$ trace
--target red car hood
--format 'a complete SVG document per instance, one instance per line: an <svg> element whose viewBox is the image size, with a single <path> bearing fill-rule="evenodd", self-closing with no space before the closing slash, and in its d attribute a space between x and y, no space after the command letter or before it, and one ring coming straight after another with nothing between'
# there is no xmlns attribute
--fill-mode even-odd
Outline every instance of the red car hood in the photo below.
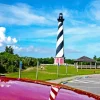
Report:
<svg viewBox="0 0 100 100"><path fill-rule="evenodd" d="M0 100L49 100L50 93L51 87L51 85L59 86L60 88L60 89L57 95L56 100L100 100L100 97L97 95L90 93L80 90L76 89L66 86L58 84L51 83L40 81L31 80L19 79L12 78L0 77Z"/></svg>

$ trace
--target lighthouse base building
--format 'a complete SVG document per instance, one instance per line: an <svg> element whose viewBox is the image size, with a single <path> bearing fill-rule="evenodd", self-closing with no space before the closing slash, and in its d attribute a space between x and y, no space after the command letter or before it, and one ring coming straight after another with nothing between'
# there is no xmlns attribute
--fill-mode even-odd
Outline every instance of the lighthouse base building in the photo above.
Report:
<svg viewBox="0 0 100 100"><path fill-rule="evenodd" d="M64 65L64 58L61 57L60 59L60 57L58 58L55 57L54 60L54 64L56 65L60 64L58 65Z"/></svg>
<svg viewBox="0 0 100 100"><path fill-rule="evenodd" d="M61 13L60 12L59 17L57 20L58 20L58 28L57 37L56 50L56 57L54 59L54 64L56 64L63 65L64 63L64 41L63 28L63 23L64 19L63 18L63 14Z"/></svg>

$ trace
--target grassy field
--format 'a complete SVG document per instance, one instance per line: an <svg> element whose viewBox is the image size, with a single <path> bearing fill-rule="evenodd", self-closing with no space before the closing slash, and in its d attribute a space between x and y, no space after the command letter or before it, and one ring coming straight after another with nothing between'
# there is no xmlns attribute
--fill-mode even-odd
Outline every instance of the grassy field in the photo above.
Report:
<svg viewBox="0 0 100 100"><path fill-rule="evenodd" d="M100 74L100 69L79 69L77 73L77 69L71 66L69 66L67 70L67 75L66 72L66 67L64 66L59 66L59 76L57 76L57 66L51 66L53 65L49 66L45 66L43 70L42 71L39 67L38 74L38 79L41 80L51 80L59 78L68 77L78 75L83 75L94 74L94 70L95 72L95 74ZM26 70L21 71L21 78L36 79L36 67L31 67L33 68L29 68ZM18 72L14 72L16 73L10 73L5 76L9 77L14 77L18 78Z"/></svg>

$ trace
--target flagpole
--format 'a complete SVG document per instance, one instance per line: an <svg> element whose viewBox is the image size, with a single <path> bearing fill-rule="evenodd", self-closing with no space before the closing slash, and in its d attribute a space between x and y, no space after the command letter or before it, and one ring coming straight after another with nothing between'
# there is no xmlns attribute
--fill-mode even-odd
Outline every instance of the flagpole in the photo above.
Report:
<svg viewBox="0 0 100 100"><path fill-rule="evenodd" d="M36 81L38 78L38 59L37 61L37 65L36 76Z"/></svg>
<svg viewBox="0 0 100 100"><path fill-rule="evenodd" d="M77 74L78 72L78 64L76 65L77 69Z"/></svg>
<svg viewBox="0 0 100 100"><path fill-rule="evenodd" d="M59 75L59 69L58 66L59 68L59 64L58 62L57 69L57 78Z"/></svg>
<svg viewBox="0 0 100 100"><path fill-rule="evenodd" d="M19 80L21 77L21 71L19 67Z"/></svg>
<svg viewBox="0 0 100 100"><path fill-rule="evenodd" d="M66 74L68 73L68 68L67 67L68 67L66 62Z"/></svg>

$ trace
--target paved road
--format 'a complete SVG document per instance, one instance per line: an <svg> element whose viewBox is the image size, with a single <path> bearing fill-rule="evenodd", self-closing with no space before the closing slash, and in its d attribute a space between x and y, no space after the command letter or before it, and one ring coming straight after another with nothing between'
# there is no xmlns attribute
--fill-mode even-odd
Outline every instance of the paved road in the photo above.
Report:
<svg viewBox="0 0 100 100"><path fill-rule="evenodd" d="M76 88L84 90L92 93L100 95L100 75L90 75L88 76L78 77L72 80L65 84L66 85Z"/></svg>
<svg viewBox="0 0 100 100"><path fill-rule="evenodd" d="M77 76L66 78L59 79L55 80L50 80L49 82L59 83L63 82L64 84L65 85L66 85L76 88L84 90L92 93L100 95L100 74L96 74L92 75L87 75Z"/></svg>

